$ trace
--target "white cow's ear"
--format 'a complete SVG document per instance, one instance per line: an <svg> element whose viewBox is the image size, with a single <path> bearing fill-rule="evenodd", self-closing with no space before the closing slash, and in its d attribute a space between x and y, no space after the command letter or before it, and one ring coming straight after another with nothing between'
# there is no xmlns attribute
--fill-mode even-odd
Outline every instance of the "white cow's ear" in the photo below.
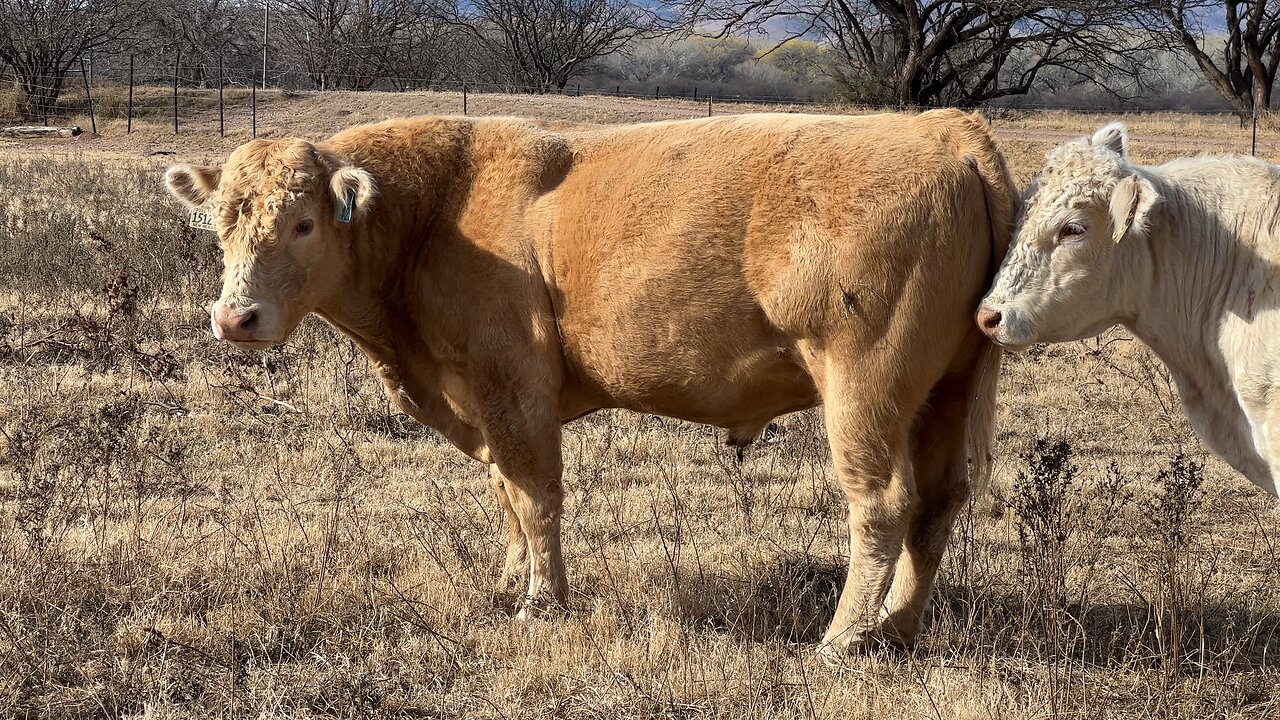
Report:
<svg viewBox="0 0 1280 720"><path fill-rule="evenodd" d="M330 189L340 219L342 221L345 207L347 220L362 217L368 210L377 192L376 184L371 174L357 166L345 165L334 170L330 180ZM352 207L346 208L349 203Z"/></svg>
<svg viewBox="0 0 1280 720"><path fill-rule="evenodd" d="M187 205L197 207L204 205L217 189L220 180L221 168L181 164L172 166L167 170L165 178L167 187L170 193Z"/></svg>
<svg viewBox="0 0 1280 720"><path fill-rule="evenodd" d="M1110 209L1114 231L1113 240L1117 243L1129 236L1141 236L1145 234L1150 222L1152 209L1159 199L1157 192L1149 180L1137 174L1132 174L1121 180L1116 186L1111 196Z"/></svg>
<svg viewBox="0 0 1280 720"><path fill-rule="evenodd" d="M1107 124L1094 133L1090 140L1090 144L1110 150L1123 157L1128 157L1128 150L1129 138L1128 131L1124 123L1118 121Z"/></svg>

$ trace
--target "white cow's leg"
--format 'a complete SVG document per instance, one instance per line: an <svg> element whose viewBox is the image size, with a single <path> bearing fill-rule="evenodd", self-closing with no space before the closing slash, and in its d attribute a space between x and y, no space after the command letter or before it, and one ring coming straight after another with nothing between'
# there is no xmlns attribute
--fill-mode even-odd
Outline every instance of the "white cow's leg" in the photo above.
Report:
<svg viewBox="0 0 1280 720"><path fill-rule="evenodd" d="M500 590L512 590L527 580L530 569L528 543L520 521L507 491L507 482L496 464L491 464L490 468L491 484L500 505L504 512L508 533L508 544L506 558L499 579Z"/></svg>
<svg viewBox="0 0 1280 720"><path fill-rule="evenodd" d="M902 545L905 526L915 503L909 445L909 413L904 419L902 411L880 395L874 384L859 387L844 385L844 378L825 378L824 413L838 480L847 497L850 540L848 575L834 616L820 647L823 653L833 657L880 640L879 629L882 607Z"/></svg>
<svg viewBox="0 0 1280 720"><path fill-rule="evenodd" d="M885 603L883 630L886 640L908 646L914 643L919 633L954 521L969 496L965 445L970 386L967 378L947 378L935 388L915 433L914 476L919 502L909 522L889 593Z"/></svg>
<svg viewBox="0 0 1280 720"><path fill-rule="evenodd" d="M1244 411L1249 428L1249 448L1242 447L1229 454L1210 446L1252 482L1275 497L1280 497L1280 488L1276 485L1280 477L1280 403L1270 401L1280 389L1273 384L1265 388L1258 387L1251 393L1237 393L1237 397ZM1242 436L1235 444L1243 446L1247 443Z"/></svg>

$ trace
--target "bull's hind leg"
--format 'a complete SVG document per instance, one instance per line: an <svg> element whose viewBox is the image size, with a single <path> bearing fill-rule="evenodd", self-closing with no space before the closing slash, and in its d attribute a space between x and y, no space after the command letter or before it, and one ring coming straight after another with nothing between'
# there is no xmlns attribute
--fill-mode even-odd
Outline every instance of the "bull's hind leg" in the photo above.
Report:
<svg viewBox="0 0 1280 720"><path fill-rule="evenodd" d="M885 603L883 632L888 641L907 646L913 644L919 632L954 521L969 495L966 459L966 433L971 389L970 377L957 375L944 378L934 389L917 425L914 446L914 477L919 499L908 525L889 594Z"/></svg>
<svg viewBox="0 0 1280 720"><path fill-rule="evenodd" d="M491 464L490 468L491 484L500 505L504 513L508 532L508 544L506 558L499 579L499 589L505 591L514 589L527 580L530 569L530 563L527 540L518 515L515 510L507 490L507 482L496 464Z"/></svg>
<svg viewBox="0 0 1280 720"><path fill-rule="evenodd" d="M881 609L902 544L905 527L915 502L910 453L910 427L918 402L906 401L907 388L897 388L890 377L874 378L876 362L869 362L861 367L830 371L823 377L824 414L838 480L847 497L850 540L848 575L833 619L820 648L831 657L879 640Z"/></svg>

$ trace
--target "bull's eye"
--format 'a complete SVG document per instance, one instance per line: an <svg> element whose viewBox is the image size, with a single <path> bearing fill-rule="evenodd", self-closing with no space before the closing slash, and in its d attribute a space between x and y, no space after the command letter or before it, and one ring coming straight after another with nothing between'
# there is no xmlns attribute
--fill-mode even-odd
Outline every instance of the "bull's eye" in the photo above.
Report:
<svg viewBox="0 0 1280 720"><path fill-rule="evenodd" d="M308 235L312 231L314 222L310 219L305 219L298 222L295 228L295 232L300 236Z"/></svg>
<svg viewBox="0 0 1280 720"><path fill-rule="evenodd" d="M1062 226L1058 233L1058 240L1068 240L1077 239L1085 235L1086 231L1083 225L1073 222L1069 222Z"/></svg>

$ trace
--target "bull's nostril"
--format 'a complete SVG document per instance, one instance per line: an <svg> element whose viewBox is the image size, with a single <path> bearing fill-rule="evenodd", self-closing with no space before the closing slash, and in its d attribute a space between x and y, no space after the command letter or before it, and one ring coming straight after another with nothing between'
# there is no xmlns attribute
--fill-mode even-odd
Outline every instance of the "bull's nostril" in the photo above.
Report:
<svg viewBox="0 0 1280 720"><path fill-rule="evenodd" d="M242 331L251 331L257 326L258 316L255 310L250 310L241 315L237 324L238 329Z"/></svg>
<svg viewBox="0 0 1280 720"><path fill-rule="evenodd" d="M999 326L1003 318L1001 311L984 308L979 309L977 321L979 325L983 330L988 332L996 330Z"/></svg>

